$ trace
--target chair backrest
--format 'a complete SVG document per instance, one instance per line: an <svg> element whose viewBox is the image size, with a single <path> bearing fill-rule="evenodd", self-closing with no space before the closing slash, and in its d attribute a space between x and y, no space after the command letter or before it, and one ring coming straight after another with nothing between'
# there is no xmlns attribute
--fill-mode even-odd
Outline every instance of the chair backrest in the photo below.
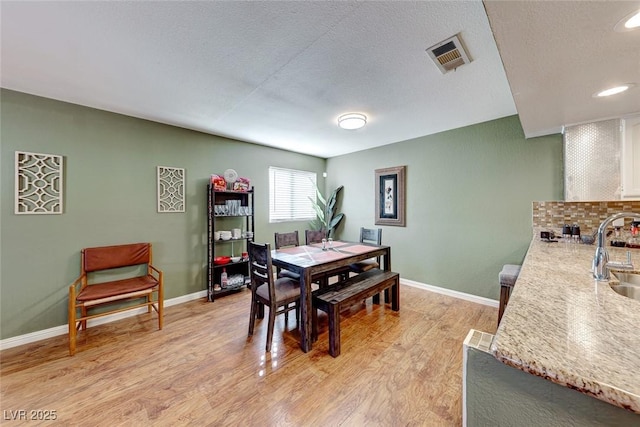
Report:
<svg viewBox="0 0 640 427"><path fill-rule="evenodd" d="M252 292L255 292L259 286L266 284L269 289L269 301L272 302L276 301L274 280L270 245L269 243L261 244L252 242L248 242L249 244L248 251L249 249L250 272Z"/></svg>
<svg viewBox="0 0 640 427"><path fill-rule="evenodd" d="M360 233L360 243L370 243L374 244L381 245L381 239L382 229L378 228L379 229L368 229L361 226Z"/></svg>
<svg viewBox="0 0 640 427"><path fill-rule="evenodd" d="M275 249L279 249L285 247L299 246L298 230L285 233L281 233L275 232Z"/></svg>
<svg viewBox="0 0 640 427"><path fill-rule="evenodd" d="M150 243L137 243L131 244L86 248L82 250L82 273L100 270L111 269L142 264L152 264L152 251Z"/></svg>
<svg viewBox="0 0 640 427"><path fill-rule="evenodd" d="M327 232L324 230L305 230L305 241L307 245L315 243L319 243L323 241L322 240L327 238Z"/></svg>

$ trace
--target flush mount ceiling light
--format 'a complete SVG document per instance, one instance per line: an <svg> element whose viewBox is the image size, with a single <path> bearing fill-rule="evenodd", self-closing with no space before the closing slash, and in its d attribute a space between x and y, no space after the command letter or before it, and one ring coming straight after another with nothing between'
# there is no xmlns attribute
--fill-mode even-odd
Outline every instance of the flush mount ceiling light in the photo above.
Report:
<svg viewBox="0 0 640 427"><path fill-rule="evenodd" d="M640 28L640 10L636 10L628 15L618 22L614 28L615 31L618 32L628 31Z"/></svg>
<svg viewBox="0 0 640 427"><path fill-rule="evenodd" d="M622 85L621 85L604 90L593 94L593 97L599 98L600 97L606 97L618 94L626 91L636 85L631 83L627 83Z"/></svg>
<svg viewBox="0 0 640 427"><path fill-rule="evenodd" d="M341 115L338 119L339 128L350 130L355 130L361 128L365 125L367 121L367 117L363 114L357 113L349 113Z"/></svg>

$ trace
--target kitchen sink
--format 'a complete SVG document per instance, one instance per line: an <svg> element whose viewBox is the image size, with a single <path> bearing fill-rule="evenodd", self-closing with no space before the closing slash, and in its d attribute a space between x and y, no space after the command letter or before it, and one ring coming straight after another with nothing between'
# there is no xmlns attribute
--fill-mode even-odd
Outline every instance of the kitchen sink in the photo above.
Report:
<svg viewBox="0 0 640 427"><path fill-rule="evenodd" d="M621 272L615 272L611 272L615 278L618 279L619 283L610 282L610 286L613 290L619 294L627 297L633 299L640 301L640 274L635 273Z"/></svg>
<svg viewBox="0 0 640 427"><path fill-rule="evenodd" d="M617 271L611 271L612 275L622 284L622 283L631 285L640 286L640 273L636 273Z"/></svg>

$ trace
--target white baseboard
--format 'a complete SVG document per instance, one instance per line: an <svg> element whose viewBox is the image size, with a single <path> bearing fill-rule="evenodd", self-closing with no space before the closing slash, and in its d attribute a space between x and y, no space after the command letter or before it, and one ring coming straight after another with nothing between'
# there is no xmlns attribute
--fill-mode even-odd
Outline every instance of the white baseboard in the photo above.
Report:
<svg viewBox="0 0 640 427"><path fill-rule="evenodd" d="M0 340L0 350L6 349L42 340L61 335L68 335L68 324L63 325L10 338ZM125 318L147 313L147 307L140 308L101 317L97 319L89 320L87 327L108 323ZM164 301L164 307L168 307L201 298L207 297L207 291L203 290L198 292L170 299Z"/></svg>
<svg viewBox="0 0 640 427"><path fill-rule="evenodd" d="M437 293L469 301L480 304L498 308L499 304L499 301L483 297L449 289L426 284L402 278L401 279L401 284Z"/></svg>
<svg viewBox="0 0 640 427"><path fill-rule="evenodd" d="M42 340L61 335L68 335L68 324L63 325L10 338L0 340L0 350L2 350ZM499 305L499 301L461 292L401 278L401 284L449 296L497 308ZM88 321L88 327L108 323L147 312L145 306L137 309L105 316L100 318ZM165 300L164 307L167 307L206 297L208 292L205 290L198 292L178 297L169 300Z"/></svg>

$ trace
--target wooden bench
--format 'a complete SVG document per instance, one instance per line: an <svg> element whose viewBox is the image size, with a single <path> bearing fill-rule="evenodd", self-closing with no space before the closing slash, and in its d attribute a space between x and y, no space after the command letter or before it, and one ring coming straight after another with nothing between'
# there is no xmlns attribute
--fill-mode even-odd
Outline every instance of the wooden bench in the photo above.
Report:
<svg viewBox="0 0 640 427"><path fill-rule="evenodd" d="M380 292L391 289L391 302L392 310L399 311L399 273L377 269L373 269L329 286L315 291L312 298L314 307L313 312L313 330L314 340L317 336L317 308L324 311L328 314L329 330L329 353L335 358L341 353L340 336L340 310L370 297L374 297L374 302L378 304Z"/></svg>
<svg viewBox="0 0 640 427"><path fill-rule="evenodd" d="M158 314L158 327L162 330L163 322L163 273L152 265L152 248L150 243L135 243L122 245L86 248L81 251L81 275L69 287L69 351L71 356L75 355L77 331L87 328L87 320L141 307L147 307L149 313L154 309ZM111 277L116 276L118 280L104 280L99 283L89 284L90 280L97 276L105 275ZM122 272L121 268L146 265L142 274L138 272ZM122 301L129 300L138 300L143 298L143 302L123 306ZM100 312L89 314L89 309L99 306L107 309ZM127 278L120 278L123 274Z"/></svg>

